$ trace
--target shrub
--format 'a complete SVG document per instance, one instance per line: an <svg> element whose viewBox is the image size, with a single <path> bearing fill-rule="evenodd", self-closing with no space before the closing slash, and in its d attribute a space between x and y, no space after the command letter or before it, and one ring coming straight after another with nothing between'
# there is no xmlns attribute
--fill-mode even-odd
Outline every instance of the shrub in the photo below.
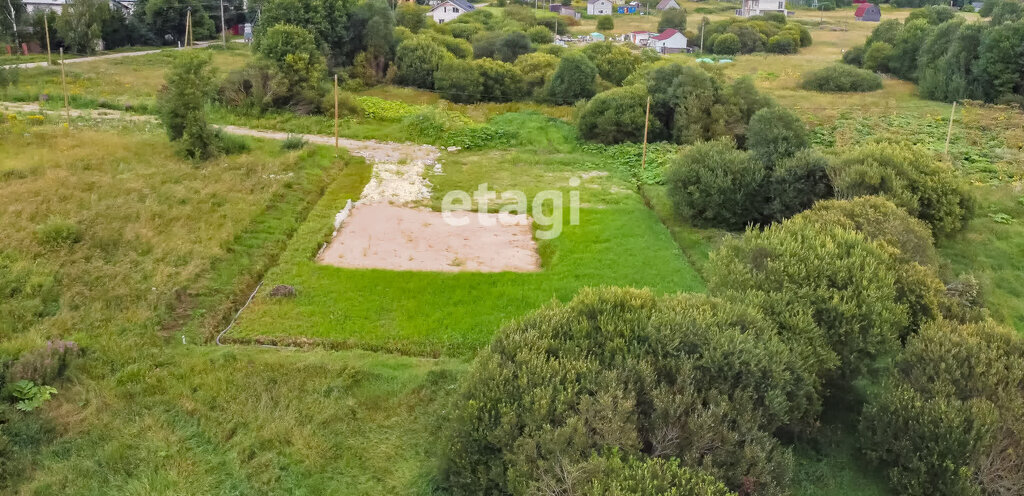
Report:
<svg viewBox="0 0 1024 496"><path fill-rule="evenodd" d="M860 434L867 454L874 460L887 466L890 479L900 493L909 495L1018 494L1024 489L1024 467L1018 455L1024 447L1021 435L1022 396L1019 385L1024 379L1024 348L1019 337L989 322L964 326L940 320L925 326L920 333L909 338L905 350L895 361L893 375L879 392L872 396L862 415Z"/></svg>
<svg viewBox="0 0 1024 496"><path fill-rule="evenodd" d="M881 77L873 72L842 64L835 64L807 74L802 81L801 87L808 90L828 92L867 92L882 89L882 82Z"/></svg>
<svg viewBox="0 0 1024 496"><path fill-rule="evenodd" d="M658 32L662 32L667 29L675 29L681 33L686 30L687 12L685 9L669 9L662 11L658 24L657 29Z"/></svg>
<svg viewBox="0 0 1024 496"><path fill-rule="evenodd" d="M435 89L439 91L444 98L450 101L460 103L474 103L480 101L483 90L483 80L473 61L456 59L449 59L442 64L434 76Z"/></svg>
<svg viewBox="0 0 1024 496"><path fill-rule="evenodd" d="M626 47L610 42L589 43L583 48L582 53L593 62L598 71L599 76L604 80L616 86L622 85L623 81L640 66L640 58Z"/></svg>
<svg viewBox="0 0 1024 496"><path fill-rule="evenodd" d="M790 110L780 107L769 107L757 111L750 119L746 133L746 146L752 153L755 158L770 167L782 160L790 157L800 150L806 148L809 144L806 127L798 116Z"/></svg>
<svg viewBox="0 0 1024 496"><path fill-rule="evenodd" d="M454 57L440 45L426 37L418 36L398 44L394 63L397 71L396 82L405 85L428 89L434 89L434 74L444 62Z"/></svg>
<svg viewBox="0 0 1024 496"><path fill-rule="evenodd" d="M523 77L523 80L527 93L537 96L543 96L538 94L549 82L559 63L559 57L545 53L536 52L521 56L515 61L515 66Z"/></svg>
<svg viewBox="0 0 1024 496"><path fill-rule="evenodd" d="M567 104L591 97L596 93L596 82L598 74L596 67L584 54L573 52L565 55L560 61L557 68L551 78L546 91L547 98L555 104Z"/></svg>
<svg viewBox="0 0 1024 496"><path fill-rule="evenodd" d="M606 15L598 17L596 29L600 31L608 31L614 29L614 21L611 15Z"/></svg>
<svg viewBox="0 0 1024 496"><path fill-rule="evenodd" d="M688 218L697 225L710 226L739 231L751 223L759 223L764 215L766 200L764 184L767 173L764 165L754 160L750 153L738 150L731 139L720 139L712 141L697 143L681 154L665 171L665 181L669 197L678 216Z"/></svg>
<svg viewBox="0 0 1024 496"><path fill-rule="evenodd" d="M246 137L227 133L217 128L213 133L215 146L219 152L225 155L233 155L248 152L251 148L249 140Z"/></svg>
<svg viewBox="0 0 1024 496"><path fill-rule="evenodd" d="M82 229L75 222L57 218L52 218L46 222L37 226L35 234L38 241L45 249L59 249L66 248L78 243L82 240Z"/></svg>
<svg viewBox="0 0 1024 496"><path fill-rule="evenodd" d="M534 44L549 44L554 42L554 34L547 28L543 26L535 26L526 31L526 33L530 40Z"/></svg>
<svg viewBox="0 0 1024 496"><path fill-rule="evenodd" d="M574 472L579 473L583 488L581 492L590 496L633 496L656 495L697 496L736 496L731 491L708 474L681 465L678 460L669 460L645 457L624 457L615 451L600 455L596 453L588 460L575 468ZM569 484L545 485L539 484L533 492L537 494L563 494L578 485L566 480Z"/></svg>
<svg viewBox="0 0 1024 496"><path fill-rule="evenodd" d="M422 29L427 27L427 18L426 13L430 8L426 6L421 6L411 2L406 2L398 5L395 11L395 21L397 25L407 28L413 33L417 33Z"/></svg>
<svg viewBox="0 0 1024 496"><path fill-rule="evenodd" d="M830 198L834 195L834 189L828 174L829 161L825 157L815 150L804 149L776 164L771 174L769 188L769 195L771 199L770 212L774 220L782 220L788 218L809 208L819 200Z"/></svg>
<svg viewBox="0 0 1024 496"><path fill-rule="evenodd" d="M864 57L866 50L862 44L851 48L845 51L842 56L842 62L846 64L858 67L862 66Z"/></svg>
<svg viewBox="0 0 1024 496"><path fill-rule="evenodd" d="M339 117L356 117L363 116L365 112L359 99L351 93L346 91L339 91L337 98L337 106ZM333 87L331 91L325 91L320 106L320 112L325 115L333 117L335 109L335 95L334 97Z"/></svg>
<svg viewBox="0 0 1024 496"><path fill-rule="evenodd" d="M288 81L267 61L256 61L240 69L230 72L221 85L218 93L220 99L225 105L233 107L243 114L252 115L260 115L271 109L284 107L289 100L290 90Z"/></svg>
<svg viewBox="0 0 1024 496"><path fill-rule="evenodd" d="M454 494L523 494L558 483L558 477L590 458L592 452L615 448L625 455L656 455L679 458L684 466L700 467L732 488L743 488L748 495L783 493L792 461L788 452L768 433L781 426L807 418L819 409L814 380L789 348L779 341L760 315L740 305L690 293L658 298L645 289L584 289L568 304L552 304L499 331L489 348L480 353L453 401L444 478ZM632 487L631 478L624 474L610 477ZM651 478L648 483L664 482L662 478Z"/></svg>
<svg viewBox="0 0 1024 496"><path fill-rule="evenodd" d="M413 136L429 143L443 143L447 133L472 123L463 116L440 109L432 106L428 106L415 113L402 119L402 126Z"/></svg>
<svg viewBox="0 0 1024 496"><path fill-rule="evenodd" d="M974 202L966 186L949 165L936 161L929 152L916 147L903 147L886 144L865 145L834 161L832 174L838 195L845 198L868 195L881 195L928 224L936 238L947 237L962 230L973 216Z"/></svg>
<svg viewBox="0 0 1024 496"><path fill-rule="evenodd" d="M53 384L65 375L74 361L81 356L81 351L76 343L71 341L55 340L48 341L45 347L25 352L11 365L7 375L8 382L16 382L22 380L28 380L38 384Z"/></svg>
<svg viewBox="0 0 1024 496"><path fill-rule="evenodd" d="M503 102L517 100L525 94L525 88L522 75L512 64L490 59L480 59L473 62L482 80L482 98L488 101Z"/></svg>
<svg viewBox="0 0 1024 496"><path fill-rule="evenodd" d="M532 45L528 36L523 31L511 31L504 34L499 40L495 49L494 58L501 61L510 63L515 61L520 56L526 54L532 51Z"/></svg>
<svg viewBox="0 0 1024 496"><path fill-rule="evenodd" d="M641 85L635 85L623 88L616 88L599 94L590 100L578 119L578 127L581 138L606 144L613 144L625 142L640 142L644 139L647 93ZM654 130L654 135L662 134L660 130ZM659 122L655 121L651 124L660 126Z"/></svg>
<svg viewBox="0 0 1024 496"><path fill-rule="evenodd" d="M304 137L297 135L289 134L286 139L281 142L281 149L285 151L290 151L303 149L307 143Z"/></svg>
<svg viewBox="0 0 1024 496"><path fill-rule="evenodd" d="M906 271L887 245L873 243L863 235L839 225L817 223L814 219L799 215L779 224L773 224L762 230L748 230L742 238L727 241L712 254L705 271L710 293L737 301L756 302L779 325L781 334L807 343L808 355L820 357L811 362L820 364L819 371L846 387L872 365L877 358L891 353L899 347L899 337L911 332L911 307L918 304L901 293L903 286L896 284ZM826 353L819 347L827 344L827 349L839 359L838 376L833 377Z"/></svg>
<svg viewBox="0 0 1024 496"><path fill-rule="evenodd" d="M157 96L161 120L171 141L178 142L180 153L187 158L195 160L204 160L216 154L217 146L214 135L207 123L205 106L212 92L212 76L209 69L210 61L210 54L188 49L177 54L167 75L166 85Z"/></svg>
<svg viewBox="0 0 1024 496"><path fill-rule="evenodd" d="M785 54L792 54L798 52L799 42L792 37L786 34L781 34L770 37L765 50L772 53Z"/></svg>
<svg viewBox="0 0 1024 496"><path fill-rule="evenodd" d="M300 27L288 24L278 24L267 29L261 41L257 46L257 53L273 63L277 70L288 82L290 91L294 94L306 89L318 87L326 72L326 61L310 32Z"/></svg>
<svg viewBox="0 0 1024 496"><path fill-rule="evenodd" d="M20 70L15 67L10 67L0 66L0 93L5 93L9 88L17 85L20 78Z"/></svg>
<svg viewBox="0 0 1024 496"><path fill-rule="evenodd" d="M863 68L870 71L883 72L890 72L889 60L893 52L893 46L884 42L875 42L869 46L863 57Z"/></svg>
<svg viewBox="0 0 1024 496"><path fill-rule="evenodd" d="M714 54L733 55L740 53L741 46L739 37L735 34L731 33L727 33L716 37L712 50Z"/></svg>

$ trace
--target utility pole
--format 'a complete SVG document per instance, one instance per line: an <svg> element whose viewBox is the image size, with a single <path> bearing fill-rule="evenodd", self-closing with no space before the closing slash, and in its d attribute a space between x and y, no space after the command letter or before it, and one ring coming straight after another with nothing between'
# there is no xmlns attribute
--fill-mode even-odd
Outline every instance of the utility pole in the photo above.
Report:
<svg viewBox="0 0 1024 496"><path fill-rule="evenodd" d="M702 18L700 29L701 36L701 40L700 44L701 54L704 54L705 50L704 49L703 43L704 37L704 19Z"/></svg>
<svg viewBox="0 0 1024 496"><path fill-rule="evenodd" d="M223 42L225 49L227 48L226 29L225 17L224 12L224 0L220 0L220 12L222 28L222 36Z"/></svg>
<svg viewBox="0 0 1024 496"><path fill-rule="evenodd" d="M48 26L48 12L44 14L44 26L46 38L47 52L48 60L47 65L52 67L52 58L50 38Z"/></svg>
<svg viewBox="0 0 1024 496"><path fill-rule="evenodd" d="M645 169L646 162L647 148L647 144L649 124L649 118L650 110L651 98L652 97L648 96L647 103L645 120L644 139L643 146L642 165L642 169Z"/></svg>
<svg viewBox="0 0 1024 496"><path fill-rule="evenodd" d="M336 73L334 76L334 131L335 145L336 157L339 157L339 140L338 136L339 132L339 123L338 125L339 116L338 84L338 76Z"/></svg>
<svg viewBox="0 0 1024 496"><path fill-rule="evenodd" d="M951 111L945 144L944 154L948 157L948 150L951 137L951 133L953 125L954 115L956 108L958 102L954 101L952 106Z"/></svg>
<svg viewBox="0 0 1024 496"><path fill-rule="evenodd" d="M62 90L64 95L64 99L67 122L68 129L70 129L71 118L69 100L66 84L65 65L64 66L63 46L60 49L60 58L61 74Z"/></svg>
<svg viewBox="0 0 1024 496"><path fill-rule="evenodd" d="M184 46L187 48L189 47L189 43L191 32L190 34L191 28L191 7L188 7L187 10Z"/></svg>

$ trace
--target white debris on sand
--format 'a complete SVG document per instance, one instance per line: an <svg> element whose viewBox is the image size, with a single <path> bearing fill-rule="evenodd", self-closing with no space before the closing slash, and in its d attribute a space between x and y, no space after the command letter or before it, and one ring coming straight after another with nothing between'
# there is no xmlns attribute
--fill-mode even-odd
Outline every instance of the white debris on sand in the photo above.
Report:
<svg viewBox="0 0 1024 496"><path fill-rule="evenodd" d="M371 179L364 189L359 200L360 204L389 203L398 205L409 204L430 198L431 184L424 176L426 162L417 160L405 163L391 163L379 162L374 164Z"/></svg>

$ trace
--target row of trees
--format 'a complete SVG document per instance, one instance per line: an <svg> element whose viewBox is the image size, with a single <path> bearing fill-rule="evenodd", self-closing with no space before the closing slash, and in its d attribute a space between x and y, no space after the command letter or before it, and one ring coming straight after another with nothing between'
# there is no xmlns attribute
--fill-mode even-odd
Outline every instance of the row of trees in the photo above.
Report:
<svg viewBox="0 0 1024 496"><path fill-rule="evenodd" d="M887 20L878 25L863 46L849 51L843 57L844 62L875 71L889 73L903 79L917 82L922 97L943 101L973 99L1001 103L1024 103L1024 3L996 0L986 3L986 10L991 6L991 20L987 23L968 23L956 15L954 10L945 6L933 6L914 11L903 24L897 20Z"/></svg>
<svg viewBox="0 0 1024 496"><path fill-rule="evenodd" d="M709 295L654 296L650 291L612 288L581 291L569 304L553 304L500 331L463 380L449 417L443 482L452 493L566 494L590 486L607 487L632 474L625 466L646 466L661 494L724 494L709 476L740 495L788 495L794 459L783 439L813 435L826 402L856 410L860 400L868 404L860 424L864 448L903 494L1018 494L1024 474L1019 458L1024 342L985 318L969 278L942 282L930 225L881 195L822 201L791 218L728 240L712 254L705 270ZM700 152L724 162L732 150L712 142ZM879 149L900 158L919 152L889 145ZM790 146L771 146L756 161ZM665 480L666 466L685 476ZM595 460L615 470L593 470Z"/></svg>
<svg viewBox="0 0 1024 496"><path fill-rule="evenodd" d="M212 38L220 27L208 15L203 4L197 0L137 0L132 15L126 15L122 10L113 8L107 0L71 0L61 11L41 10L30 14L19 0L4 0L6 15L0 17L0 39L13 43L34 42L45 47L45 23L49 25L51 46L55 49L61 47L73 53L92 53L100 46L109 49L132 45L150 45L173 44L183 40L187 13L191 8L194 39ZM246 20L242 0L225 0L225 20L228 27Z"/></svg>
<svg viewBox="0 0 1024 496"><path fill-rule="evenodd" d="M703 38L705 51L717 54L726 55L746 54L756 52L767 52L785 54L796 53L800 48L810 46L813 41L809 30L801 24L788 22L784 14L773 13L762 16L754 16L746 19L730 18L708 23L704 27ZM691 35L690 40L698 41Z"/></svg>

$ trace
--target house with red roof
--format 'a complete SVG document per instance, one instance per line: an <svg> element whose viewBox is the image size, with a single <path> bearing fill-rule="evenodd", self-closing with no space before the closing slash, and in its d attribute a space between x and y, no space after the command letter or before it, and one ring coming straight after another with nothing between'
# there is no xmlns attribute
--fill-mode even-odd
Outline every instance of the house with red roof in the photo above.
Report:
<svg viewBox="0 0 1024 496"><path fill-rule="evenodd" d="M687 38L683 34L676 30L670 28L655 36L650 37L648 45L660 53L678 53L686 50L687 46Z"/></svg>
<svg viewBox="0 0 1024 496"><path fill-rule="evenodd" d="M863 3L858 6L855 12L855 19L859 21L875 22L879 22L881 15L880 8L877 4Z"/></svg>

